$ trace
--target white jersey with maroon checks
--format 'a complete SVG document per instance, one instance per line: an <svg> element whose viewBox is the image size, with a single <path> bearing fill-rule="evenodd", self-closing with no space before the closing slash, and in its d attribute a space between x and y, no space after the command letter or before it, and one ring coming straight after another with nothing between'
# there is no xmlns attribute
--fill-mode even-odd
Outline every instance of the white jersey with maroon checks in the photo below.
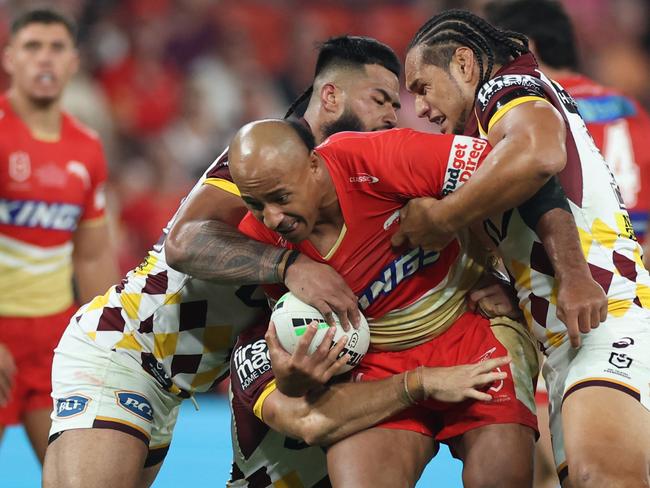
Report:
<svg viewBox="0 0 650 488"><path fill-rule="evenodd" d="M480 132L485 138L491 127L510 109L528 101L540 100L550 102L564 118L567 128L567 165L558 177L567 197L578 228L583 251L595 280L602 286L609 298L608 310L611 317L623 317L631 310L650 309L650 278L641 261L641 249L635 237L630 219L611 171L589 134L573 100L561 86L545 77L526 55L505 67L478 92L476 110ZM515 284L522 309L537 338L543 345L547 353L567 341L566 327L557 317L557 284L551 264L538 236L525 222L518 209L513 209L496 218L486 221L485 229L498 246Z"/></svg>
<svg viewBox="0 0 650 488"><path fill-rule="evenodd" d="M131 271L119 285L112 287L104 296L98 296L79 310L73 320L83 331L87 337L103 347L121 352L134 358L167 390L183 396L208 390L214 383L228 374L230 353L240 331L254 324L268 323L268 306L264 295L260 288L254 285L241 286L223 285L197 279L172 269L166 262L163 244L159 243L149 254L139 267ZM220 164L218 158L191 192L195 191L210 180L208 173Z"/></svg>

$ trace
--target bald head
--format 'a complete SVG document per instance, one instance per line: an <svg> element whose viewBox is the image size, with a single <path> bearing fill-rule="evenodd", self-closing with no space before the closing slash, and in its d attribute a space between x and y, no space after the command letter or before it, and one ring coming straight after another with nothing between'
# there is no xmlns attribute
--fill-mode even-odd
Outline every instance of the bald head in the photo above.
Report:
<svg viewBox="0 0 650 488"><path fill-rule="evenodd" d="M236 134L230 144L228 158L231 174L236 184L245 186L248 180L253 179L265 178L273 174L281 174L294 170L307 163L310 154L315 145L313 136L307 128L296 122L277 119L270 119L249 123L242 127Z"/></svg>

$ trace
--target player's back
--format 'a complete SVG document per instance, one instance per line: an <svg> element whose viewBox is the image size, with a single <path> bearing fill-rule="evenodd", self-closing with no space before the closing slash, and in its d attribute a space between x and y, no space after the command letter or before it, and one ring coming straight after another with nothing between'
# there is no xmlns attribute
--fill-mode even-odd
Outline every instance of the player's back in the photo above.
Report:
<svg viewBox="0 0 650 488"><path fill-rule="evenodd" d="M605 87L584 76L578 75L557 80L576 101L579 112L586 124L594 140L614 174L623 199L631 218L636 235L642 240L645 234L650 206L650 143L647 138L650 133L650 117L636 101L610 88Z"/></svg>
<svg viewBox="0 0 650 488"><path fill-rule="evenodd" d="M79 225L86 225L103 218L105 201L103 187L106 177L106 167L99 139L94 133L64 113L62 117L60 138L51 141L34 138L29 129L13 110L6 96L0 99L0 272L4 279L0 288L0 293L3 297L0 315L13 316L40 316L59 312L72 305L72 235Z"/></svg>

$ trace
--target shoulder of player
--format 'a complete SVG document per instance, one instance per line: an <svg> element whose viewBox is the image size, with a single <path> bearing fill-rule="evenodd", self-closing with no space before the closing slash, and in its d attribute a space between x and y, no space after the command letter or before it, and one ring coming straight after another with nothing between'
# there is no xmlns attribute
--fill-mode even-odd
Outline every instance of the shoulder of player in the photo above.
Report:
<svg viewBox="0 0 650 488"><path fill-rule="evenodd" d="M101 145L101 140L99 134L93 129L81 122L76 117L64 111L62 114L64 122L67 126L69 130L68 137L75 137L82 141L87 141L91 143Z"/></svg>
<svg viewBox="0 0 650 488"><path fill-rule="evenodd" d="M346 151L360 152L372 145L381 145L392 141L401 139L412 133L418 132L409 128L395 128L393 129L369 132L342 132L334 134L321 143L316 149L321 154L335 153L338 151Z"/></svg>

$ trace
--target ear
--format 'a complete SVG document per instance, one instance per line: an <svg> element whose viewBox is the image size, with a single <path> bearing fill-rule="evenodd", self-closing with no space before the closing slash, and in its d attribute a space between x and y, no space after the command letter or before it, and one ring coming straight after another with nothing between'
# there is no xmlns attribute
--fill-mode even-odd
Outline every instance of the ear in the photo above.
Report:
<svg viewBox="0 0 650 488"><path fill-rule="evenodd" d="M457 48L452 58L450 69L456 72L457 76L466 83L470 83L473 81L475 76L478 80L479 75L478 70L478 63L476 62L476 58L473 51L470 48L462 46Z"/></svg>
<svg viewBox="0 0 650 488"><path fill-rule="evenodd" d="M74 58L71 70L71 74L73 75L77 73L79 69L80 63L80 57L78 49L74 48L73 55L74 53Z"/></svg>
<svg viewBox="0 0 650 488"><path fill-rule="evenodd" d="M338 107L340 103L340 96L339 89L332 83L325 83L322 87L320 93L320 98L321 106L325 111L330 113L334 113L338 112Z"/></svg>

